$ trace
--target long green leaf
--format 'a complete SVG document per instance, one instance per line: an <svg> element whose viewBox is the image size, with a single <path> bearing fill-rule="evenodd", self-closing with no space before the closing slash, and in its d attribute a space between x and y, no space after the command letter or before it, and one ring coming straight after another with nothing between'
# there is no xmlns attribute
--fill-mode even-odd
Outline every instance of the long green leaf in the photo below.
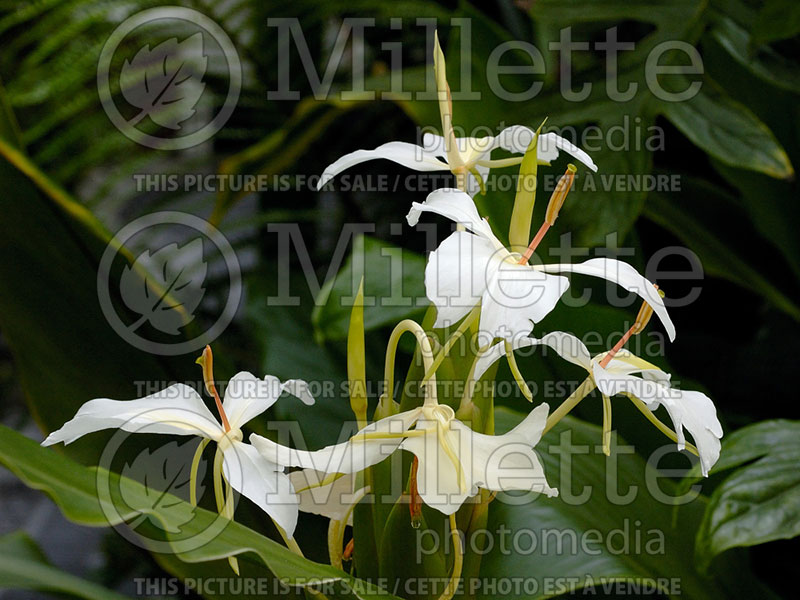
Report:
<svg viewBox="0 0 800 600"><path fill-rule="evenodd" d="M200 508L195 508L178 498L167 494L154 506L146 487L138 482L104 470L86 468L6 427L0 425L0 462L30 487L44 491L59 507L67 518L81 524L92 526L107 526L132 521L142 514L150 517L150 522L158 522L166 540L175 548L180 539L206 532L219 515ZM294 554L278 543L236 522L229 522L215 538L196 548L176 549L174 553L185 562L204 562L252 552L274 573L295 585L303 586L320 580L341 583L343 593L355 592L359 598L388 597L371 584L355 579L328 565L319 564ZM107 478L110 495L100 495L97 491L98 482ZM187 509L194 514L187 524L185 516Z"/></svg>

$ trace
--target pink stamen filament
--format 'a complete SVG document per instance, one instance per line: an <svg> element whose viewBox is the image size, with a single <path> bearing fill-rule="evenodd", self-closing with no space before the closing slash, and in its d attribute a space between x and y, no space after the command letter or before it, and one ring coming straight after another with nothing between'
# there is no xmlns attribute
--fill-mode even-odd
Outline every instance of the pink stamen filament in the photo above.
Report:
<svg viewBox="0 0 800 600"><path fill-rule="evenodd" d="M635 323L622 337L599 363L602 368L606 368L615 355L618 353L636 331L638 327L638 323Z"/></svg>
<svg viewBox="0 0 800 600"><path fill-rule="evenodd" d="M526 264L529 260L542 240L544 236L549 229L551 225L548 221L544 221L523 255L518 264Z"/></svg>

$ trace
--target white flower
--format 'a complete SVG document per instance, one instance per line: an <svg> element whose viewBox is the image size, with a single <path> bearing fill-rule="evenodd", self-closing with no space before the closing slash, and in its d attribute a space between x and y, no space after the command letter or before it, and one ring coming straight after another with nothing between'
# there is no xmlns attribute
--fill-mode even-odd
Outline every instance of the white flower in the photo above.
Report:
<svg viewBox="0 0 800 600"><path fill-rule="evenodd" d="M436 77L443 136L424 133L422 147L406 142L388 142L372 150L358 150L341 157L325 169L318 184L318 190L343 170L372 159L386 159L418 171L450 171L457 176L460 186L473 195L479 191L492 166L504 166L519 163L521 159L491 161L491 152L499 147L512 153L524 155L533 139L535 132L526 126L516 125L505 128L496 136L456 138L452 123L452 106L449 87L446 80L444 56L439 45L437 35L434 50L434 68ZM598 169L589 156L564 138L554 133L546 133L539 136L537 142L537 160L545 165L558 157L560 150L564 150L594 171ZM481 183L476 179L475 172L481 177Z"/></svg>
<svg viewBox="0 0 800 600"><path fill-rule="evenodd" d="M650 304L663 323L671 339L675 338L675 330L655 286L628 264L610 258L595 258L579 264L520 264L520 255L511 252L496 238L487 220L481 218L471 197L456 189L446 188L433 191L423 203L414 203L406 219L411 226L416 225L422 212L432 212L449 218L469 231L455 231L429 255L425 273L426 296L437 308L436 328L452 325L466 315L477 305L481 304L480 331L492 337L515 339L530 334L534 326L552 310L570 284L566 278L551 273L577 273L603 278L637 294Z"/></svg>
<svg viewBox="0 0 800 600"><path fill-rule="evenodd" d="M533 448L540 438L547 418L548 407L544 404L536 408L513 430L503 435L493 436L477 433L456 418L450 407L433 403L380 420L365 427L346 442L311 452L287 448L255 434L249 440L269 461L327 473L355 473L379 462L398 449L411 451L419 459L418 490L423 502L448 515L455 513L468 497L477 495L479 487L495 491L524 490L555 496L558 492L547 484L543 468Z"/></svg>
<svg viewBox="0 0 800 600"><path fill-rule="evenodd" d="M341 172L353 166L375 159L386 159L417 171L450 171L457 174L466 173L467 181L467 191L474 196L480 189L480 184L471 171L476 170L485 182L491 168L491 153L498 147L517 154L524 154L535 132L526 126L514 125L502 130L497 136L455 138L457 152L449 155L458 157L456 162L448 163L444 137L428 133L423 134L422 146L402 141L387 142L371 150L361 149L344 155L325 168L317 186L318 190ZM564 150L591 169L597 172L597 166L587 154L564 138L552 132L539 135L537 145L537 157L540 162L546 164L558 157L560 150Z"/></svg>
<svg viewBox="0 0 800 600"><path fill-rule="evenodd" d="M623 349L616 352L605 368L600 364L608 353L602 353L592 359L585 345L573 335L562 332L554 332L544 336L540 339L526 338L516 340L511 344L514 350L535 345L545 345L552 348L565 359L585 369L593 379L601 393L609 397L619 394L637 398L652 412L662 405L666 409L675 427L678 449L682 451L685 447L684 428L691 433L698 451L702 473L706 476L719 457L723 432L712 400L702 392L679 390L671 386L671 376L654 365ZM493 346L477 360L474 376L478 380L492 363L505 354L504 343Z"/></svg>
<svg viewBox="0 0 800 600"><path fill-rule="evenodd" d="M298 512L298 501L288 477L283 474L283 466L266 460L250 445L242 442L241 426L264 412L275 403L283 391L297 396L310 405L314 400L307 391L307 384L299 379L281 383L276 377L268 376L261 380L247 372L240 372L229 381L222 407L229 426L229 430L214 417L195 389L183 384L176 384L144 398L127 401L120 401L102 398L89 401L80 408L74 418L49 435L41 444L47 446L62 442L68 444L89 433L111 428L117 428L131 432L171 434L176 435L196 435L216 442L223 456L223 473L230 486L255 503L291 536L296 525Z"/></svg>

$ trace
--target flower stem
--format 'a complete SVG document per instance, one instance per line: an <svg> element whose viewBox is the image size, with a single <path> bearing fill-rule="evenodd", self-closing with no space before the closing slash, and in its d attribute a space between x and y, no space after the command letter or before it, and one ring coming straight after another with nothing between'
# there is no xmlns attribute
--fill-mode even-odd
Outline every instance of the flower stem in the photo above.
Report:
<svg viewBox="0 0 800 600"><path fill-rule="evenodd" d="M438 600L451 600L456 593L463 566L463 550L461 544L461 538L458 532L455 513L449 516L449 521L454 551L455 552L453 569L451 577L443 593L439 596Z"/></svg>
<svg viewBox="0 0 800 600"><path fill-rule="evenodd" d="M477 319L480 313L480 307L476 306L462 321L462 322L453 334L446 341L441 350L437 355L430 367L427 368L421 383L427 382L434 374L445 358L449 353L455 343L461 338Z"/></svg>
<svg viewBox="0 0 800 600"><path fill-rule="evenodd" d="M475 387L476 381L474 381L474 374L479 358L487 351L490 346L488 345L478 350L473 361L466 379L466 383L464 393L461 399L458 411L465 410L471 402Z"/></svg>
<svg viewBox="0 0 800 600"><path fill-rule="evenodd" d="M548 418L543 433L547 432L565 416L584 398L595 388L595 383L590 375L581 384Z"/></svg>
<svg viewBox="0 0 800 600"><path fill-rule="evenodd" d="M353 500L345 513L341 519L331 519L328 531L328 547L330 560L332 566L342 569L344 534L350 517L356 506L366 495L370 491L370 487L366 486L353 494Z"/></svg>
<svg viewBox="0 0 800 600"><path fill-rule="evenodd" d="M384 377L386 382L385 401L390 404L393 399L394 372L397 348L400 337L407 332L414 334L417 339L426 372L430 371L434 361L432 346L427 334L419 324L409 318L399 322L391 333L386 352ZM431 375L430 379L422 382L427 384L427 391L425 398L425 405L436 404L436 390L435 375Z"/></svg>

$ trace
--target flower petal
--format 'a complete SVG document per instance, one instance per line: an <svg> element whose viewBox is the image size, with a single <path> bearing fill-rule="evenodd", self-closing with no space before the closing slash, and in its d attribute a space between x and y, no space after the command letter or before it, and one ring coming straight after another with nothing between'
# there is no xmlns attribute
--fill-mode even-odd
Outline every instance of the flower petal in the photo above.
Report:
<svg viewBox="0 0 800 600"><path fill-rule="evenodd" d="M496 251L490 242L479 236L463 231L457 231L444 240L435 251L430 253L425 271L425 282L426 296L438 308L434 328L446 327L460 320L474 307L479 303L485 290L489 266Z"/></svg>
<svg viewBox="0 0 800 600"><path fill-rule="evenodd" d="M263 380L248 372L242 371L231 378L225 388L223 406L229 422L234 429L238 429L255 417L263 413L275 403L279 397L281 392L280 382L276 377L266 376Z"/></svg>
<svg viewBox="0 0 800 600"><path fill-rule="evenodd" d="M552 276L524 265L519 265L504 261L495 261L496 270L483 295L480 322L481 334L513 340L530 334L534 325L543 319L554 307L570 284L565 277Z"/></svg>
<svg viewBox="0 0 800 600"><path fill-rule="evenodd" d="M330 483L323 485L318 485L326 478L326 474L312 469L304 469L288 474L293 486L297 492L300 502L299 507L300 511L319 515L338 521L344 519L357 496L353 492L355 478L353 474L342 475ZM347 524L352 525L352 513Z"/></svg>
<svg viewBox="0 0 800 600"><path fill-rule="evenodd" d="M503 249L502 245L493 233L488 222L480 216L472 198L466 193L455 188L441 188L429 194L423 203L414 202L407 216L407 222L412 226L417 225L421 212L432 212L448 218L490 241L496 249Z"/></svg>
<svg viewBox="0 0 800 600"><path fill-rule="evenodd" d="M536 265L532 267L549 273L558 273L571 272L599 277L617 284L629 291L637 294L650 305L663 324L671 341L675 339L675 328L668 314L662 298L657 291L654 284L641 275L629 264L609 258L595 258L579 264L554 264Z"/></svg>
<svg viewBox="0 0 800 600"><path fill-rule="evenodd" d="M592 170L597 173L598 168L589 155L566 139L552 132L539 135L537 150L537 157L542 156L551 156L555 154L553 158L544 159L551 161L555 159L559 154L558 150L563 150Z"/></svg>
<svg viewBox="0 0 800 600"><path fill-rule="evenodd" d="M557 490L548 485L542 464L533 448L540 440L546 423L549 409L548 404L542 404L528 414L525 419L509 432L498 436L485 435L471 430L464 424L455 420L450 425L462 435L462 446L470 448L471 462L471 479L476 486L495 491L522 490L546 494L551 497L559 495Z"/></svg>
<svg viewBox="0 0 800 600"><path fill-rule="evenodd" d="M430 171L449 170L448 164L440 160L419 146L405 142L394 141L386 143L372 150L358 150L341 157L325 169L316 188L319 190L337 174L355 165L375 159L386 159L418 171Z"/></svg>
<svg viewBox="0 0 800 600"><path fill-rule="evenodd" d="M223 448L223 473L232 488L255 503L275 521L289 536L293 535L297 523L299 507L299 500L289 479L283 472L283 468L267 460L252 446L243 442L233 441Z"/></svg>
<svg viewBox="0 0 800 600"><path fill-rule="evenodd" d="M468 456L469 448L463 445L459 430L445 430L442 435L451 448L452 454L458 458L462 464L461 470L465 479L463 489L459 481L459 470L453 462L449 454L442 446L439 433L435 429L443 426L435 421L420 420L418 428L429 428L424 436L408 438L402 443L401 448L413 453L419 460L417 477L418 491L423 502L446 515L454 514L463 504L467 498L476 494L478 490L471 480L471 472L463 466L466 457L466 465L470 463Z"/></svg>
<svg viewBox="0 0 800 600"><path fill-rule="evenodd" d="M560 149L565 151L592 170L597 172L597 167L589 155L566 139L552 132L539 135L537 146L537 158L542 161L552 161L558 158ZM531 128L520 125L513 125L502 130L495 139L495 147L499 147L514 153L525 154L535 132Z"/></svg>
<svg viewBox="0 0 800 600"><path fill-rule="evenodd" d="M62 442L68 444L89 433L111 428L117 428L132 432L184 435L196 435L215 440L219 439L223 434L222 428L203 402L198 393L192 388L183 384L175 384L144 398L126 401L120 401L102 398L92 400L82 405L74 417L59 429L51 433L41 444L47 446Z"/></svg>
<svg viewBox="0 0 800 600"><path fill-rule="evenodd" d="M446 147L444 137L439 135L428 132L423 133L422 148L434 156L446 158Z"/></svg>
<svg viewBox="0 0 800 600"><path fill-rule="evenodd" d="M297 379L291 379L281 383L281 390L300 399L305 404L310 406L315 404L315 399L311 394L309 390L309 385L305 380Z"/></svg>
<svg viewBox="0 0 800 600"><path fill-rule="evenodd" d="M325 473L354 473L360 471L385 459L400 446L403 438L364 439L362 434L396 434L406 432L414 424L421 413L421 409L416 409L388 417L367 426L345 442L329 446L316 451L304 451L283 446L256 434L250 436L251 443L268 460L281 466L306 468Z"/></svg>

